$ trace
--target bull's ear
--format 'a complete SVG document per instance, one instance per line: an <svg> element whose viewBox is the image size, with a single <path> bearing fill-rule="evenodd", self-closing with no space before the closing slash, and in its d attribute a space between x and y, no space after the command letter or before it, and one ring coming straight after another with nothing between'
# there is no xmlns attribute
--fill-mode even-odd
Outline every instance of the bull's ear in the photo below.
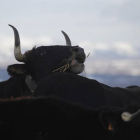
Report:
<svg viewBox="0 0 140 140"><path fill-rule="evenodd" d="M7 71L10 76L18 76L21 75L19 76L26 74L27 71L26 66L25 64L16 64L8 66Z"/></svg>
<svg viewBox="0 0 140 140"><path fill-rule="evenodd" d="M120 128L120 124L123 124L123 122L121 118L121 112L115 111L109 110L111 111L102 111L99 116L100 121L104 128L110 131L116 131L119 126Z"/></svg>

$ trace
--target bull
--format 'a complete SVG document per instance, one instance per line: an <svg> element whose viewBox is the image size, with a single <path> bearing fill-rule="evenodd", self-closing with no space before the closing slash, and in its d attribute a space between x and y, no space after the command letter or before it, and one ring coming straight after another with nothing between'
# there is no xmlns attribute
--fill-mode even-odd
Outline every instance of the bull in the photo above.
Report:
<svg viewBox="0 0 140 140"><path fill-rule="evenodd" d="M110 131L108 136L108 140L140 140L140 104L138 103L132 102L131 105L129 105L125 107L122 108L118 107L112 107L105 110L102 110L99 115L99 119L101 123L106 130Z"/></svg>
<svg viewBox="0 0 140 140"><path fill-rule="evenodd" d="M94 139L97 135L99 140L104 138L103 134L98 136L97 131L102 131L107 137L108 133L107 132L104 128L101 124L101 122L98 126L99 121L97 116L99 111L100 110L96 110L85 108L76 104L71 103L61 99L54 97L24 97L26 98L21 97L23 98L18 98L6 100L0 100L0 138L4 140L10 139L19 140L29 140L33 139L36 140L40 139L40 137L38 138L39 133L44 139L44 137L48 140L60 139L65 140L72 140L70 139L76 140L87 139L87 140Z"/></svg>
<svg viewBox="0 0 140 140"><path fill-rule="evenodd" d="M39 82L34 94L34 96L55 96L62 99L85 106L95 108L99 107L108 106L124 107L131 104L133 102L135 102L139 103L140 101L140 88L138 87L129 88L111 87L106 85L99 82L98 81L77 75L71 75L73 74L58 72L60 73L55 73L48 76L44 78Z"/></svg>
<svg viewBox="0 0 140 140"><path fill-rule="evenodd" d="M103 139L110 140L140 140L140 110L139 112L140 104L130 104L133 106L128 106L124 108L114 107L108 107L96 108L96 109L84 107L78 104L73 103L56 97L27 97L21 98L10 99L4 100L0 100L0 138L4 140L10 139L21 140L28 140L32 139L37 140L40 138L36 137L40 134L43 136L42 139L45 138L48 140L60 139L65 140L82 140L84 139L89 140L96 139L105 140Z"/></svg>
<svg viewBox="0 0 140 140"><path fill-rule="evenodd" d="M45 77L54 72L60 71L64 71L75 74L81 73L83 71L84 67L85 56L84 49L78 46L72 46L69 38L65 32L61 32L63 33L65 38L66 38L66 46L52 45L54 46L45 46L35 47L32 49L22 54L21 51L20 39L19 34L17 30L14 26L10 25L9 26L13 29L15 38L14 55L17 61L22 62L24 63L22 64L17 64L9 65L7 69L8 73L12 77L6 81L0 82L0 98L7 98L31 95L33 95L36 85L43 77Z"/></svg>

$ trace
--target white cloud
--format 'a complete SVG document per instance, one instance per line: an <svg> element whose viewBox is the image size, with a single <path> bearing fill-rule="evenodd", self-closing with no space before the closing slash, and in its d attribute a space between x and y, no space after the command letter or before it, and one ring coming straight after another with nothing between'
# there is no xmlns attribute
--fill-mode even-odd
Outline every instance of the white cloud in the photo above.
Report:
<svg viewBox="0 0 140 140"><path fill-rule="evenodd" d="M128 56L135 56L139 54L136 48L131 45L130 43L122 42L114 42L116 43L112 43L114 51L117 51L118 54Z"/></svg>
<svg viewBox="0 0 140 140"><path fill-rule="evenodd" d="M133 46L129 43L125 42L120 42L104 43L93 43L89 41L84 41L78 44L85 49L86 54L90 52L92 56L93 55L97 52L96 51L100 52L98 51L107 51L111 52L110 51L114 53L112 54L116 54L122 56L135 56L140 55L140 54L135 46Z"/></svg>
<svg viewBox="0 0 140 140"><path fill-rule="evenodd" d="M110 48L109 44L105 43L93 43L89 41L84 41L79 43L78 42L79 46L83 47L87 55L87 53L90 53L92 55L94 55L95 51L97 50L101 51L102 49L102 51L107 50L111 49Z"/></svg>
<svg viewBox="0 0 140 140"><path fill-rule="evenodd" d="M122 60L114 60L100 59L102 60L95 59L91 59L87 61L86 62L86 68L85 70L87 74L96 74L113 75L131 75L136 76L140 75L140 65L137 64L140 64L140 60L138 59L130 60L126 59Z"/></svg>

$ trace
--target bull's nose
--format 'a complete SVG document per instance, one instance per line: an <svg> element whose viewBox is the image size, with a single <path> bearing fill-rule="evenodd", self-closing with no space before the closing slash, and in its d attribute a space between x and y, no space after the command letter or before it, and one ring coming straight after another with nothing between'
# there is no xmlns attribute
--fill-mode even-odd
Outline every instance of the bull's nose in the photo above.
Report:
<svg viewBox="0 0 140 140"><path fill-rule="evenodd" d="M86 56L83 48L82 48L78 46L74 46L71 50L74 54L75 53L77 61L81 63L83 63L85 60Z"/></svg>

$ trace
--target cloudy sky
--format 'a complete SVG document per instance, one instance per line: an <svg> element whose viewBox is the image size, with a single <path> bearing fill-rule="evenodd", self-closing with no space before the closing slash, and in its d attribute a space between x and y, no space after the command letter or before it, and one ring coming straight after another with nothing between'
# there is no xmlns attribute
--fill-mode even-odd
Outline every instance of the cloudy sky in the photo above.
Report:
<svg viewBox="0 0 140 140"><path fill-rule="evenodd" d="M9 64L17 63L13 55L13 51L14 39L13 30L7 25L10 24L14 26L18 29L20 34L22 49L23 54L27 50L32 48L35 45L64 45L65 41L63 36L60 30L63 30L68 34L71 39L73 45L79 45L85 49L86 54L90 53L90 55L86 61L86 74L99 74L122 75L131 75L136 76L140 75L140 8L140 0L27 0L10 0L0 0L0 68L6 68Z"/></svg>

